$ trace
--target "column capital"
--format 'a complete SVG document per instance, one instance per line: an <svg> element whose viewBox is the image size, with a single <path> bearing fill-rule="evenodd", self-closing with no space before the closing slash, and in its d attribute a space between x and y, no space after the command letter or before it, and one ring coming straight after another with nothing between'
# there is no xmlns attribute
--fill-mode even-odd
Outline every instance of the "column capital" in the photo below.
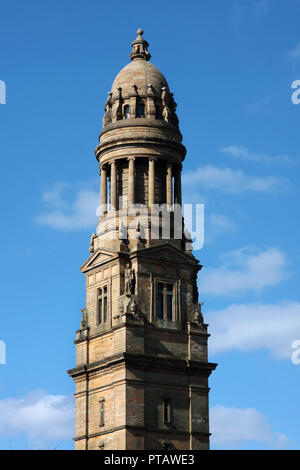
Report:
<svg viewBox="0 0 300 470"><path fill-rule="evenodd" d="M133 156L129 156L128 158L127 156L127 161L131 161L132 160L133 161L137 158Z"/></svg>
<svg viewBox="0 0 300 470"><path fill-rule="evenodd" d="M103 164L99 164L99 169L100 173L102 171L107 171L107 163L101 163Z"/></svg>

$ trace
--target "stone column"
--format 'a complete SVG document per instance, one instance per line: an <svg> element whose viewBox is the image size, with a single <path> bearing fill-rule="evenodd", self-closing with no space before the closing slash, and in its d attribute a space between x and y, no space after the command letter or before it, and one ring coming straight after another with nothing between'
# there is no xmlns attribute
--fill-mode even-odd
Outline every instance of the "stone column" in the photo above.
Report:
<svg viewBox="0 0 300 470"><path fill-rule="evenodd" d="M135 191L134 166L134 162L135 158L134 157L130 157L129 159L128 157L129 162L128 167L128 207L129 207L134 204L135 196Z"/></svg>
<svg viewBox="0 0 300 470"><path fill-rule="evenodd" d="M174 196L175 204L183 205L182 204L181 185L181 166L176 168L175 176L174 181Z"/></svg>
<svg viewBox="0 0 300 470"><path fill-rule="evenodd" d="M101 181L100 200L100 216L104 216L107 211L107 170L105 165L100 166Z"/></svg>
<svg viewBox="0 0 300 470"><path fill-rule="evenodd" d="M166 203L168 208L170 208L172 205L172 163L170 162L167 163L166 183Z"/></svg>
<svg viewBox="0 0 300 470"><path fill-rule="evenodd" d="M150 158L149 161L149 169L148 176L149 182L148 180L149 186L149 207L156 203L155 202L155 158Z"/></svg>
<svg viewBox="0 0 300 470"><path fill-rule="evenodd" d="M117 210L117 175L116 166L116 162L115 160L111 162L111 180L110 184L111 202L111 209Z"/></svg>

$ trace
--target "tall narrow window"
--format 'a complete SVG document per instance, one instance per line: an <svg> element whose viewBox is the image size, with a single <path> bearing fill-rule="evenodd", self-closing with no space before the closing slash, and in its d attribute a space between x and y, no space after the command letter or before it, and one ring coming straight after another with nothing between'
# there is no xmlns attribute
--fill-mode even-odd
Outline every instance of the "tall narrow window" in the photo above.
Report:
<svg viewBox="0 0 300 470"><path fill-rule="evenodd" d="M124 115L125 119L129 119L130 117L130 109L129 105L125 105L124 108Z"/></svg>
<svg viewBox="0 0 300 470"><path fill-rule="evenodd" d="M168 320L172 321L173 313L173 286L172 284L168 284L166 287L166 312L167 320Z"/></svg>
<svg viewBox="0 0 300 470"><path fill-rule="evenodd" d="M105 404L104 400L101 400L100 403L100 407L99 422L99 426L102 427L105 425L104 408L104 402Z"/></svg>
<svg viewBox="0 0 300 470"><path fill-rule="evenodd" d="M174 285L172 284L159 282L157 285L157 318L170 321L174 320Z"/></svg>
<svg viewBox="0 0 300 470"><path fill-rule="evenodd" d="M97 302L97 323L100 324L106 322L108 318L108 304L107 287L103 287L98 289Z"/></svg>
<svg viewBox="0 0 300 470"><path fill-rule="evenodd" d="M99 324L102 323L103 319L102 314L102 289L98 289L98 319L97 319Z"/></svg>
<svg viewBox="0 0 300 470"><path fill-rule="evenodd" d="M107 320L107 287L104 287L103 292L103 321L106 322Z"/></svg>
<svg viewBox="0 0 300 470"><path fill-rule="evenodd" d="M164 304L163 299L163 289L164 287L162 283L158 283L157 290L157 314L158 318L163 319L164 315L163 314L163 302Z"/></svg>
<svg viewBox="0 0 300 470"><path fill-rule="evenodd" d="M145 116L145 105L142 103L138 103L137 108L137 117L140 118L144 118Z"/></svg>
<svg viewBox="0 0 300 470"><path fill-rule="evenodd" d="M171 422L171 408L170 401L169 399L165 399L163 405L163 418L164 424L170 424Z"/></svg>

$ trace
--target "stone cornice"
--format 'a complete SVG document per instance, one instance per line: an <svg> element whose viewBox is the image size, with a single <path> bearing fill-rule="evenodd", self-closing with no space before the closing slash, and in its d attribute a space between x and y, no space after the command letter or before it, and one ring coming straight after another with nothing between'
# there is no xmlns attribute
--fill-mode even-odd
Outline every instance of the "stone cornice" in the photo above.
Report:
<svg viewBox="0 0 300 470"><path fill-rule="evenodd" d="M139 432L156 433L169 435L176 435L188 438L190 435L199 437L208 438L212 434L205 432L193 431L190 433L186 431L182 431L175 429L159 429L140 426L125 425L121 425L100 431L95 433L90 433L88 436L86 435L77 436L73 439L76 441L84 439L88 439L98 437L104 435L110 434L117 431L123 430L127 430L135 432Z"/></svg>
<svg viewBox="0 0 300 470"><path fill-rule="evenodd" d="M217 364L213 363L187 360L172 358L166 358L135 354L126 352L115 356L111 356L103 360L86 365L77 367L73 369L68 370L68 374L72 377L76 377L107 368L114 367L121 364L128 366L150 370L158 369L171 370L175 370L179 373L186 373L190 371L199 373L204 376L208 377L212 371L216 368Z"/></svg>
<svg viewBox="0 0 300 470"><path fill-rule="evenodd" d="M166 130L169 130L179 135L181 140L182 138L181 133L177 127L171 123L168 123L162 119L158 119L146 117L147 118L137 118L123 119L107 125L102 130L99 137L100 138L107 132L115 129L131 127L153 127Z"/></svg>

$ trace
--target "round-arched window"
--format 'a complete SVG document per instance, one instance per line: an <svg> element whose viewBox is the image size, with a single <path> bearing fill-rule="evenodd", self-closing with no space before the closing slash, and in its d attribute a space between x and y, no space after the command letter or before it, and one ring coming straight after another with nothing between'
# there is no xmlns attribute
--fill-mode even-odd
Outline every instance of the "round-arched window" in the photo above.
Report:
<svg viewBox="0 0 300 470"><path fill-rule="evenodd" d="M130 115L130 109L129 105L125 105L124 108L124 115L125 119L129 119Z"/></svg>

